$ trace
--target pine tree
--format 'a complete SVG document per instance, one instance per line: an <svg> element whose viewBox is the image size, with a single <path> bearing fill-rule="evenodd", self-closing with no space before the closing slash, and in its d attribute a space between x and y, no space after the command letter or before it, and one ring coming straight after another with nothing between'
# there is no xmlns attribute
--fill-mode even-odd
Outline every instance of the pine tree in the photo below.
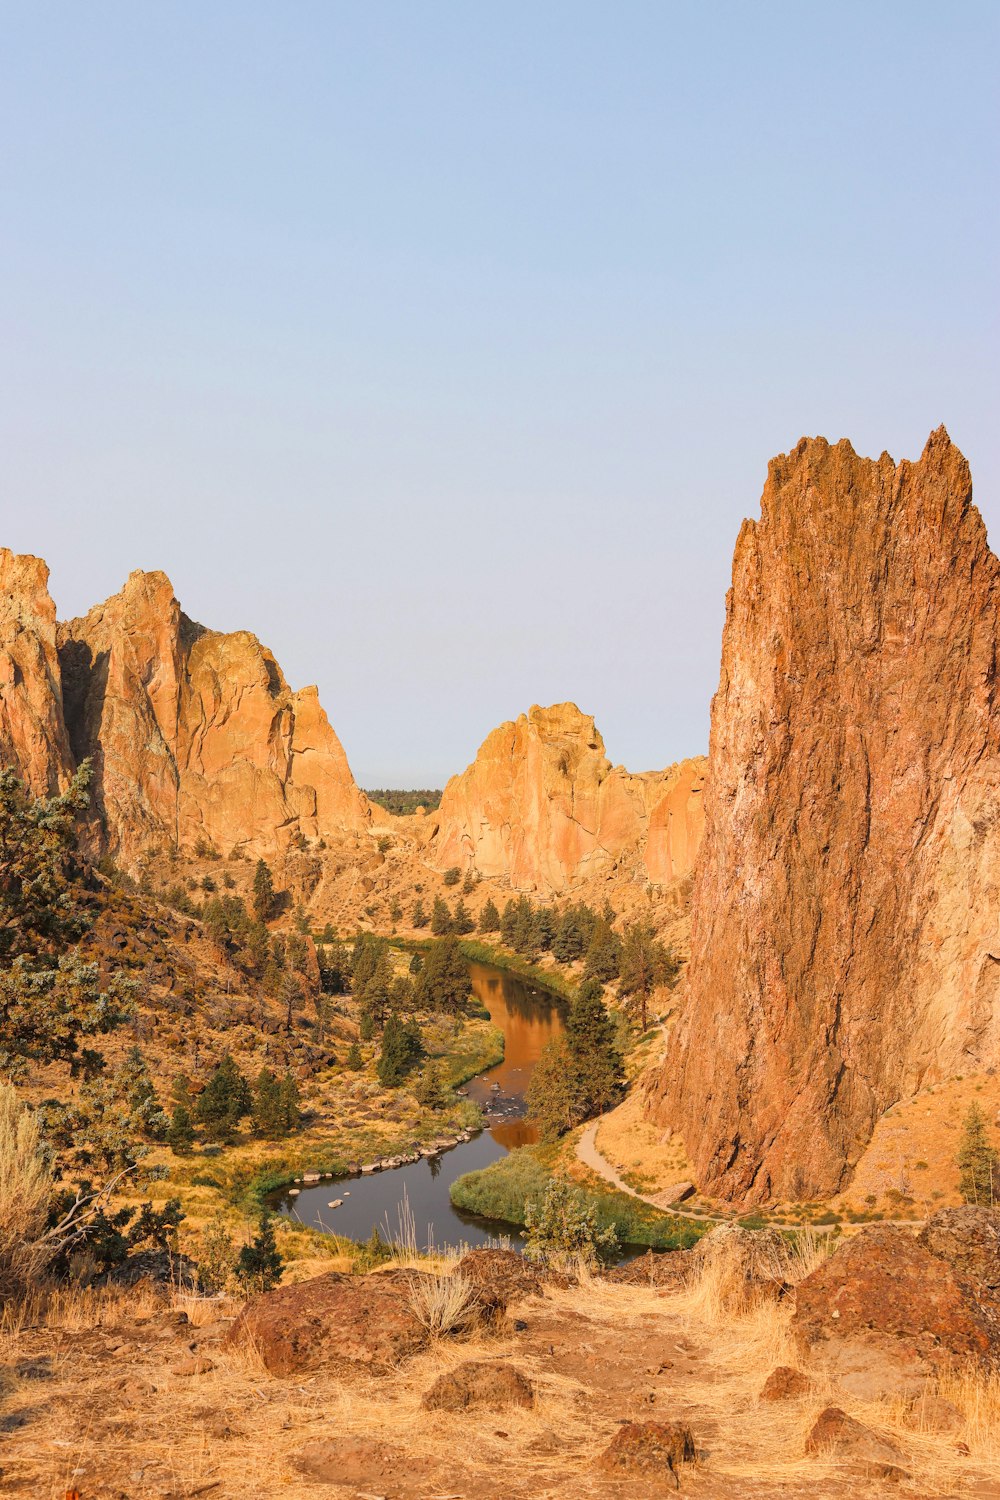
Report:
<svg viewBox="0 0 1000 1500"><path fill-rule="evenodd" d="M418 899L415 904L412 919L412 924L414 928L419 929L426 927L429 921L422 899Z"/></svg>
<svg viewBox="0 0 1000 1500"><path fill-rule="evenodd" d="M290 1070L286 1071L279 1085L278 1098L279 1117L283 1133L286 1135L299 1129L301 1122L301 1110L299 1090L295 1079Z"/></svg>
<svg viewBox="0 0 1000 1500"><path fill-rule="evenodd" d="M355 1042L351 1044L345 1057L345 1068L351 1071L360 1071L363 1067L363 1060L358 1043Z"/></svg>
<svg viewBox="0 0 1000 1500"><path fill-rule="evenodd" d="M584 1117L580 1112L579 1093L572 1054L565 1037L558 1037L546 1043L532 1072L527 1095L528 1117L537 1125L542 1141L552 1141L579 1122Z"/></svg>
<svg viewBox="0 0 1000 1500"><path fill-rule="evenodd" d="M609 924L602 918L594 924L587 950L583 977L596 979L601 985L618 978L621 947L620 940Z"/></svg>
<svg viewBox="0 0 1000 1500"><path fill-rule="evenodd" d="M653 928L647 924L639 922L627 926L618 954L616 974L620 975L619 994L628 1003L631 1010L638 1012L641 1029L645 1031L647 1026L649 1001L655 989L670 982L676 977L678 965L671 951L656 938ZM592 972L590 951L585 972ZM599 979L605 978L595 965L593 971ZM607 978L614 978L615 974L608 974Z"/></svg>
<svg viewBox="0 0 1000 1500"><path fill-rule="evenodd" d="M581 984L567 1018L566 1035L571 1056L581 1118L604 1112L620 1098L624 1085L623 1059L618 1049L615 1025L605 1006L600 986L592 979Z"/></svg>
<svg viewBox="0 0 1000 1500"><path fill-rule="evenodd" d="M249 1113L252 1105L252 1097L246 1080L240 1072L230 1054L225 1053L195 1105L195 1120L204 1126L206 1134L210 1139L227 1140L232 1136L240 1120Z"/></svg>
<svg viewBox="0 0 1000 1500"><path fill-rule="evenodd" d="M456 937L448 936L433 944L426 952L423 965L416 981L415 996L417 1007L422 1010L442 1010L455 1015L467 1005L472 993L472 986L468 967L461 955Z"/></svg>
<svg viewBox="0 0 1000 1500"><path fill-rule="evenodd" d="M259 1295L270 1291L280 1282L283 1269L283 1259L277 1249L271 1215L265 1210L260 1219L257 1234L249 1245L243 1246L236 1264L235 1277L249 1294Z"/></svg>
<svg viewBox="0 0 1000 1500"><path fill-rule="evenodd" d="M456 905L452 924L454 932L459 935L465 935L473 931L475 924L465 905L464 901L460 898Z"/></svg>
<svg viewBox="0 0 1000 1500"><path fill-rule="evenodd" d="M446 1084L440 1062L436 1059L432 1059L422 1073L415 1090L415 1096L420 1107L436 1111L445 1108L449 1101L450 1093Z"/></svg>
<svg viewBox="0 0 1000 1500"><path fill-rule="evenodd" d="M986 1119L977 1103L972 1103L963 1122L963 1135L956 1160L960 1170L960 1191L966 1202L987 1207L993 1207L1000 1192L1000 1173L997 1153L988 1138Z"/></svg>
<svg viewBox="0 0 1000 1500"><path fill-rule="evenodd" d="M252 1118L255 1133L266 1139L279 1139L284 1133L281 1123L280 1111L279 1086L276 1076L269 1068L263 1067L259 1073L255 1084L252 1109Z"/></svg>
<svg viewBox="0 0 1000 1500"><path fill-rule="evenodd" d="M185 1156L191 1153L195 1137L189 1108L179 1101L174 1107L166 1137L167 1143L176 1155Z"/></svg>
<svg viewBox="0 0 1000 1500"><path fill-rule="evenodd" d="M273 911L274 899L274 890L273 879L269 866L261 857L256 866L252 890L252 901L255 917L259 923L266 923Z"/></svg>
<svg viewBox="0 0 1000 1500"><path fill-rule="evenodd" d="M480 914L479 921L479 931L484 934L497 932L500 927L500 915L495 903L492 898L488 898Z"/></svg>
<svg viewBox="0 0 1000 1500"><path fill-rule="evenodd" d="M388 1016L383 1033L380 1053L376 1065L376 1073L383 1087L397 1087L404 1079L409 1061L409 1048L402 1023L394 1011Z"/></svg>
<svg viewBox="0 0 1000 1500"><path fill-rule="evenodd" d="M430 925L431 931L434 936L442 936L451 932L453 928L452 917L448 906L442 897L438 896L434 900Z"/></svg>

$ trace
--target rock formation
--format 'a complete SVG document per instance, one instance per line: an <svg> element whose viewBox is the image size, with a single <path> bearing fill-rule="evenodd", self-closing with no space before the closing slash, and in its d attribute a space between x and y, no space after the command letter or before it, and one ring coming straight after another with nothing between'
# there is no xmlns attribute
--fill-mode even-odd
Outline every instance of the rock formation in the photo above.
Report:
<svg viewBox="0 0 1000 1500"><path fill-rule="evenodd" d="M438 867L474 867L482 876L507 878L514 888L558 894L589 876L611 870L622 854L633 849L644 855L648 878L655 884L667 884L690 872L701 835L704 760L688 760L661 773L632 774L610 764L594 720L569 702L545 708L537 707L492 731L465 772L449 780L432 823L431 854Z"/></svg>
<svg viewBox="0 0 1000 1500"><path fill-rule="evenodd" d="M226 853L235 846L256 854L288 847L298 836L331 838L366 827L370 816L367 801L354 783L341 745L321 708L315 687L291 692L273 655L249 632L220 633L207 630L184 616L164 573L134 572L118 595L58 629L67 721L75 758L91 757L95 767L95 802L111 849L129 856L165 841L190 846L200 839Z"/></svg>
<svg viewBox="0 0 1000 1500"><path fill-rule="evenodd" d="M655 1118L681 1128L703 1190L747 1202L831 1192L843 1186L883 1109L934 1078L1000 1062L1000 725L996 697L1000 565L987 544L965 460L940 428L917 463L860 459L847 442L806 441L771 463L758 521L745 521L737 543L724 633L720 685L713 704L705 837L694 883L687 1006L650 1101Z"/></svg>
<svg viewBox="0 0 1000 1500"><path fill-rule="evenodd" d="M0 549L0 765L13 768L35 796L54 793L64 785L72 770L70 749L63 718L61 684L56 645L56 610L48 590L48 568L40 558L16 555L7 549Z"/></svg>

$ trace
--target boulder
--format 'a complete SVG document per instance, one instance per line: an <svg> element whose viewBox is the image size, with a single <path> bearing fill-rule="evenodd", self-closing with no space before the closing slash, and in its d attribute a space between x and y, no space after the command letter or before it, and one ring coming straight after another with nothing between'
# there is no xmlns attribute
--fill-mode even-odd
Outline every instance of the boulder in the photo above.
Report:
<svg viewBox="0 0 1000 1500"><path fill-rule="evenodd" d="M655 1287L667 1290L682 1290L687 1284L691 1261L691 1251L654 1252L650 1251L622 1264L601 1271L602 1279L615 1283L634 1286Z"/></svg>
<svg viewBox="0 0 1000 1500"><path fill-rule="evenodd" d="M527 1296L540 1294L542 1286L542 1276L539 1270L515 1251L496 1249L478 1249L467 1252L460 1261L457 1270L471 1285L503 1300L505 1305Z"/></svg>
<svg viewBox="0 0 1000 1500"><path fill-rule="evenodd" d="M474 1408L496 1410L511 1406L531 1407L534 1403L534 1386L521 1372L509 1364L474 1361L466 1361L438 1378L422 1399L422 1405L429 1410L463 1411Z"/></svg>
<svg viewBox="0 0 1000 1500"><path fill-rule="evenodd" d="M622 1476L639 1475L652 1479L671 1479L676 1487L679 1483L679 1470L683 1464L696 1462L697 1454L693 1433L686 1424L677 1422L665 1423L650 1421L624 1424L598 1459L599 1467L609 1473Z"/></svg>
<svg viewBox="0 0 1000 1500"><path fill-rule="evenodd" d="M788 1366L778 1366L768 1376L761 1390L759 1400L772 1402L798 1399L809 1394L813 1388L813 1383L806 1374L795 1368Z"/></svg>
<svg viewBox="0 0 1000 1500"><path fill-rule="evenodd" d="M754 1230L735 1224L719 1224L703 1237L690 1253L690 1273L693 1278L711 1279L717 1301L727 1310L739 1312L766 1301L779 1301L789 1289L788 1277L790 1268L789 1247L778 1230L770 1228Z"/></svg>
<svg viewBox="0 0 1000 1500"><path fill-rule="evenodd" d="M904 1456L896 1445L866 1425L850 1417L837 1407L828 1407L820 1414L807 1436L805 1448L807 1454L820 1454L848 1460L868 1476L896 1480L907 1477L900 1463Z"/></svg>
<svg viewBox="0 0 1000 1500"><path fill-rule="evenodd" d="M415 1282L422 1279L417 1273L395 1271L363 1276L330 1273L267 1293L249 1302L227 1335L227 1344L254 1346L271 1375L284 1376L320 1368L386 1373L428 1345L429 1335L412 1306L411 1293Z"/></svg>
<svg viewBox="0 0 1000 1500"><path fill-rule="evenodd" d="M792 1329L804 1349L809 1351L849 1393L867 1399L883 1394L918 1394L934 1371L958 1359L989 1359L1000 1351L994 1342L991 1321L968 1283L961 1280L947 1261L933 1254L908 1231L894 1226L875 1225L844 1241L833 1255L797 1285Z"/></svg>
<svg viewBox="0 0 1000 1500"><path fill-rule="evenodd" d="M990 1325L992 1339L1000 1351L1000 1210L968 1205L940 1210L931 1217L918 1236L918 1242L933 1255L947 1264L955 1275L973 1294L985 1321Z"/></svg>

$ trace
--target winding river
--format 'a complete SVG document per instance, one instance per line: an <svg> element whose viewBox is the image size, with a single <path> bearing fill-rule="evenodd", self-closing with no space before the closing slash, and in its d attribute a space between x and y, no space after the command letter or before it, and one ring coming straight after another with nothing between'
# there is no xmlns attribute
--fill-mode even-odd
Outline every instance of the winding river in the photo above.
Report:
<svg viewBox="0 0 1000 1500"><path fill-rule="evenodd" d="M510 973L477 962L469 965L473 990L505 1037L504 1062L466 1084L463 1091L483 1108L487 1127L472 1139L435 1156L378 1173L325 1180L316 1187L303 1187L296 1197L283 1188L269 1197L271 1207L323 1230L358 1240L366 1239L376 1225L383 1234L397 1232L404 1195L414 1218L418 1245L482 1244L506 1233L517 1236L516 1228L458 1211L450 1201L450 1186L461 1174L486 1167L516 1147L534 1142L536 1134L524 1120L525 1096L532 1069L546 1043L563 1031L561 1003L550 993L531 987ZM343 1199L341 1207L329 1209L330 1201Z"/></svg>

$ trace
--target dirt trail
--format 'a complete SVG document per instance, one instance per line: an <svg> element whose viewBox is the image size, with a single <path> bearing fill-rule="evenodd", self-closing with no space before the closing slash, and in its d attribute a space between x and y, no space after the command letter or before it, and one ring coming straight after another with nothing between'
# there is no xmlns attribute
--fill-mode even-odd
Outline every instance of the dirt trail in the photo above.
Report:
<svg viewBox="0 0 1000 1500"><path fill-rule="evenodd" d="M681 1206L664 1202L664 1194L650 1196L639 1193L626 1182L610 1162L601 1154L596 1144L596 1132L601 1121L597 1120L587 1127L577 1143L576 1154L580 1161L607 1181L617 1189L661 1211L668 1210L673 1215L696 1222L722 1223L729 1221L725 1216L685 1211Z"/></svg>

